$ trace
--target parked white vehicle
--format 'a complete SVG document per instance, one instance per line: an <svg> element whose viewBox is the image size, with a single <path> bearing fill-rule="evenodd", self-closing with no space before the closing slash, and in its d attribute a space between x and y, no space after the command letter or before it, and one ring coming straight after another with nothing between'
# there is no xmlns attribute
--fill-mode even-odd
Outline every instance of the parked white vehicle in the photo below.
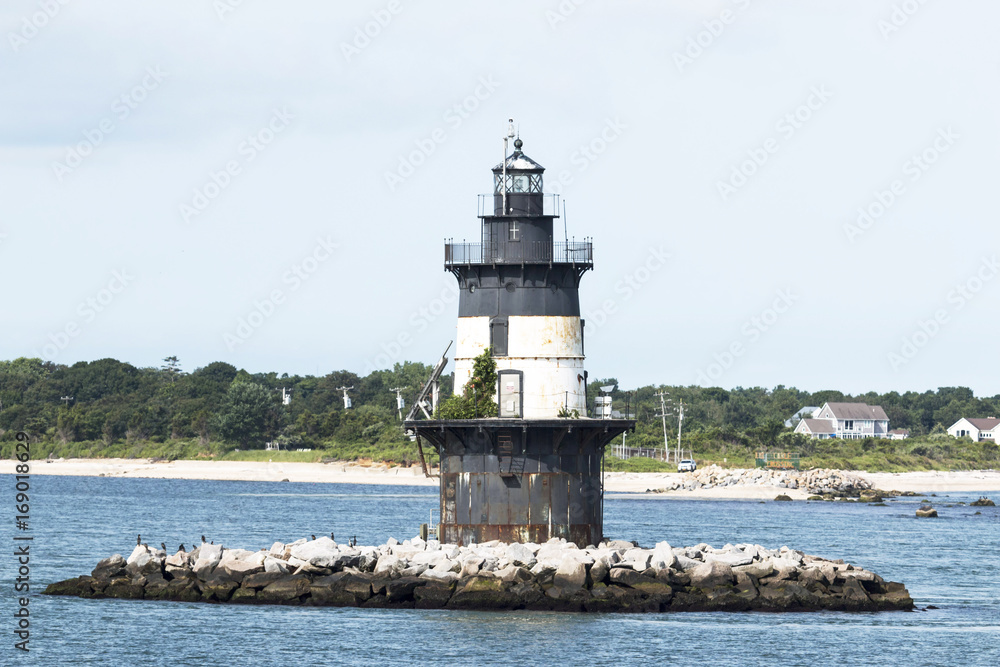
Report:
<svg viewBox="0 0 1000 667"><path fill-rule="evenodd" d="M685 459L680 461L678 465L678 472L691 472L695 471L697 467L695 461L691 459Z"/></svg>

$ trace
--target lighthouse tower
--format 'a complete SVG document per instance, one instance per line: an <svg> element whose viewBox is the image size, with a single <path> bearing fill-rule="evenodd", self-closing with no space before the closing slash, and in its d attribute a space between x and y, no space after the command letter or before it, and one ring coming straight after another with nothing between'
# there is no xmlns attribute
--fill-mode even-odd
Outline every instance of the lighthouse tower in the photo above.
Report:
<svg viewBox="0 0 1000 667"><path fill-rule="evenodd" d="M404 427L435 446L440 456L441 501L439 536L443 542L469 544L498 539L507 542L541 542L561 536L582 546L599 543L603 535L603 469L605 445L620 433L634 428L634 421L588 417L586 401L587 373L584 368L584 323L580 316L579 287L583 274L593 268L593 242L569 240L554 223L560 217L558 196L544 194L543 167L523 153L523 143L518 137L509 156L505 139L504 161L493 168L493 193L479 196L480 242L445 242L445 269L456 275L460 289L455 366L455 392L459 394L472 377L473 359L489 347L497 365L496 397L500 412L496 418L405 420Z"/></svg>
<svg viewBox="0 0 1000 667"><path fill-rule="evenodd" d="M471 379L473 359L489 346L500 376L498 400L500 417L534 419L555 418L562 414L586 415L586 372L584 368L584 323L580 316L579 286L582 275L592 267L592 241L554 240L554 222L558 216L558 196L543 194L543 167L522 152L523 141L516 139L513 153L493 169L494 192L480 198L481 243L446 243L445 267L456 275L460 288L455 375L456 393Z"/></svg>

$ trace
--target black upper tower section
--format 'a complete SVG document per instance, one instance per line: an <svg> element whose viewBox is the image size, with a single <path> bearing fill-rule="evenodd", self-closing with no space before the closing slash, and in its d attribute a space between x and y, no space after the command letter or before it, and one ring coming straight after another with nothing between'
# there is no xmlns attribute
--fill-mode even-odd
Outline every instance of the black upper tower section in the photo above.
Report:
<svg viewBox="0 0 1000 667"><path fill-rule="evenodd" d="M480 196L481 239L479 243L445 243L445 269L454 273L462 290L459 301L459 317L487 316L500 319L514 315L580 316L578 288L583 273L593 267L592 241L554 240L554 220L559 217L559 195L546 195L543 190L543 167L522 152L523 142L518 138L514 143L515 151L493 169L493 194Z"/></svg>

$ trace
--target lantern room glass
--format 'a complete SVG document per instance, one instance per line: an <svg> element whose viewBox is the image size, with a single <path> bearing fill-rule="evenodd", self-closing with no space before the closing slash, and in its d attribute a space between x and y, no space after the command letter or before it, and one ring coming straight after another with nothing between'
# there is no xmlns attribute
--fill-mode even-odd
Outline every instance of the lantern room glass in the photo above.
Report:
<svg viewBox="0 0 1000 667"><path fill-rule="evenodd" d="M543 181L542 174L507 174L506 179L506 193L522 193L541 194L543 191ZM495 183L494 194L503 194L501 187L503 182L503 176L500 174L495 174Z"/></svg>

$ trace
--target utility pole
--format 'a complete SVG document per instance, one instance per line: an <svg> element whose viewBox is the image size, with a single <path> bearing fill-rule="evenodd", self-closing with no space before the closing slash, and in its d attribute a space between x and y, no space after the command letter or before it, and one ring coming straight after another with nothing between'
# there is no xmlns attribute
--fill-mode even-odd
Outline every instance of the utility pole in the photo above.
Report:
<svg viewBox="0 0 1000 667"><path fill-rule="evenodd" d="M666 421L667 411L666 398L669 394L663 391L654 394L660 398L661 405L661 409L660 413L656 415L662 418L663 433L664 439L664 453L667 461L669 462L669 443L667 438Z"/></svg>
<svg viewBox="0 0 1000 667"><path fill-rule="evenodd" d="M348 387L342 386L337 389L343 391L343 395L344 409L349 409L353 406L350 398L347 393L349 390L353 390L353 386Z"/></svg>
<svg viewBox="0 0 1000 667"><path fill-rule="evenodd" d="M64 396L59 399L64 402L64 406L68 409L68 403L74 399L74 397L72 396Z"/></svg>
<svg viewBox="0 0 1000 667"><path fill-rule="evenodd" d="M680 400L678 410L678 442L677 449L678 453L675 459L679 463L680 457L679 459L681 448L681 438L682 426L684 415L684 405L683 400Z"/></svg>
<svg viewBox="0 0 1000 667"><path fill-rule="evenodd" d="M398 415L400 420L402 420L402 409L404 408L405 404L404 400L401 395L402 390L406 389L406 387L401 388L397 387L398 388L390 388L389 391L396 393L396 399Z"/></svg>

